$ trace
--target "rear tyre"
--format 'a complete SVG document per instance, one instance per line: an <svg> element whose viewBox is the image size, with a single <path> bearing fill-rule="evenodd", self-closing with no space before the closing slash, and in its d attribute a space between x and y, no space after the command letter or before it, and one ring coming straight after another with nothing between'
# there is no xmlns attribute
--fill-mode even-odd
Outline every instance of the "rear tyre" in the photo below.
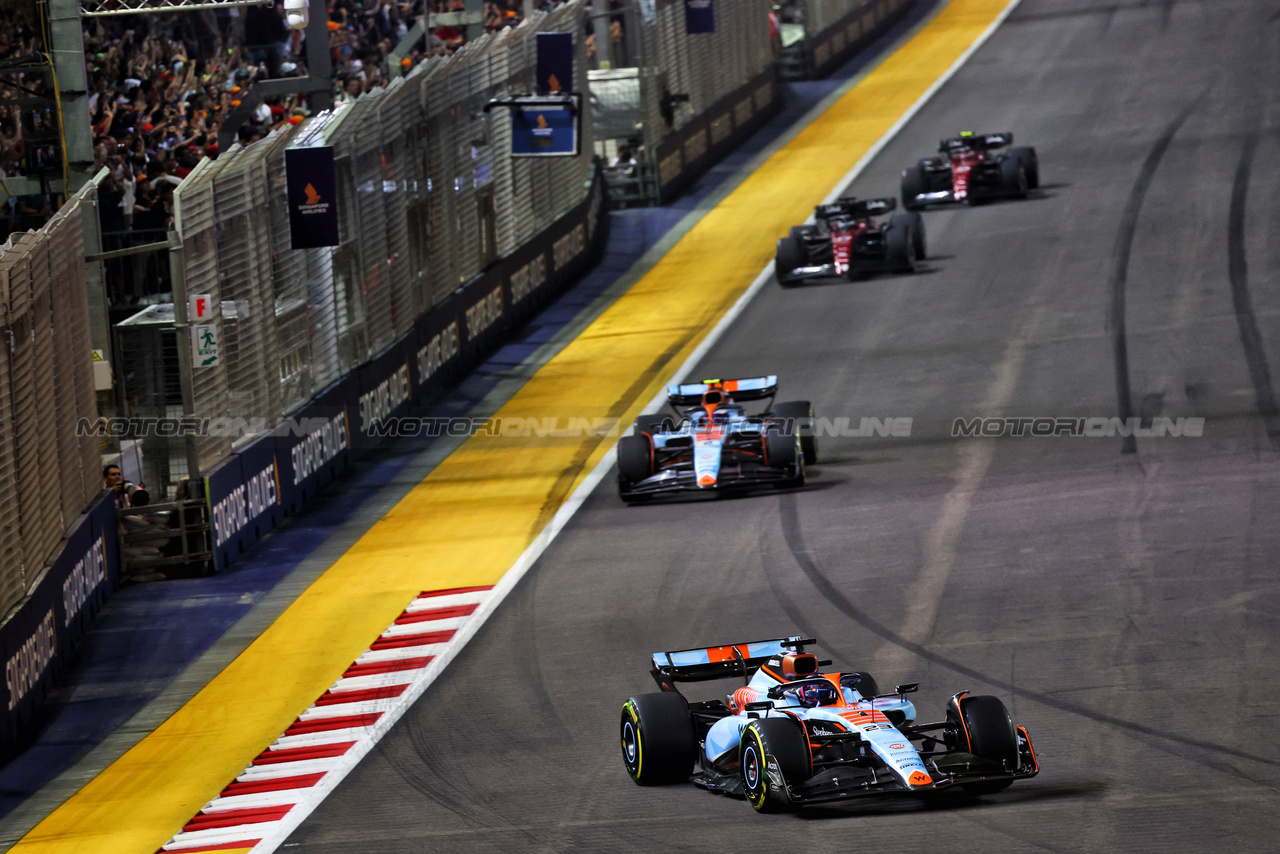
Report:
<svg viewBox="0 0 1280 854"><path fill-rule="evenodd" d="M799 433L801 450L805 465L812 465L816 463L818 458L817 443L815 432L815 419L812 404L808 401L783 402L774 406L773 411L774 416L781 419L791 419L795 430Z"/></svg>
<svg viewBox="0 0 1280 854"><path fill-rule="evenodd" d="M1010 156L1016 157L1021 161L1026 175L1028 188L1035 189L1040 186L1038 166L1038 155L1034 147L1018 147L1010 150Z"/></svg>
<svg viewBox="0 0 1280 854"><path fill-rule="evenodd" d="M786 471L790 476L776 485L782 488L802 486L806 478L803 453L800 447L799 438L794 430L786 431L774 424L774 429L767 430L764 438L766 465Z"/></svg>
<svg viewBox="0 0 1280 854"><path fill-rule="evenodd" d="M777 244L775 262L775 274L780 286L788 287L798 283L800 279L791 277L790 273L795 269L806 265L808 260L804 246L795 236L778 239Z"/></svg>
<svg viewBox="0 0 1280 854"><path fill-rule="evenodd" d="M623 760L629 774L638 785L659 785L686 781L691 773L696 759L697 744L687 702L679 693L661 692L631 697L623 706L620 722L620 734Z"/></svg>
<svg viewBox="0 0 1280 854"><path fill-rule="evenodd" d="M619 492L625 500L633 500L627 495L633 486L653 474L653 446L650 437L646 435L634 435L620 437L617 447L618 477Z"/></svg>
<svg viewBox="0 0 1280 854"><path fill-rule="evenodd" d="M915 263L916 255L913 232L908 216L900 215L893 218L885 234L886 258L891 269L898 273L911 273L915 271Z"/></svg>
<svg viewBox="0 0 1280 854"><path fill-rule="evenodd" d="M743 730L739 750L744 794L756 812L779 812L791 809L792 803L786 786L806 781L811 775L811 756L805 735L798 725L789 719L768 718L752 720ZM771 757L782 780L778 781L770 775L769 761Z"/></svg>
<svg viewBox="0 0 1280 854"><path fill-rule="evenodd" d="M1002 187L1006 195L1019 199L1026 198L1028 189L1028 180L1026 172L1021 160L1012 156L1007 156L1001 163L1001 169Z"/></svg>
<svg viewBox="0 0 1280 854"><path fill-rule="evenodd" d="M999 698L987 695L966 695L959 700L959 719L953 706L948 708L948 720L958 725L958 748L986 760L1001 763L1010 773L1018 768L1018 749L1017 734L1007 709ZM1005 789L1012 783L1010 779L967 784L963 786L964 791L976 795L991 794Z"/></svg>
<svg viewBox="0 0 1280 854"><path fill-rule="evenodd" d="M917 197L927 191L927 177L923 168L919 165L902 170L901 191L904 208L910 211L922 209L924 205L917 202Z"/></svg>

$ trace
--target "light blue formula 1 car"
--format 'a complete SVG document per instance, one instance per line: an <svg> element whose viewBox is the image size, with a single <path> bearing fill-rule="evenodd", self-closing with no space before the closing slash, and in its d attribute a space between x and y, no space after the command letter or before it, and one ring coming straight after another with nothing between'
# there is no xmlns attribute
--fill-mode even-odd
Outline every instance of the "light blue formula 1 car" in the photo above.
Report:
<svg viewBox="0 0 1280 854"><path fill-rule="evenodd" d="M916 709L905 695L917 691L918 683L899 684L891 694L881 694L873 678L864 672L823 673L821 667L831 664L803 651L816 640L793 637L715 647L654 653L652 674L662 692L634 696L625 702L619 724L624 765L636 784L647 785L689 781L709 791L746 797L756 811L765 812L876 795L928 796L956 790L972 795L991 794L1038 773L1038 764L1027 730L1014 724L999 698L959 692L948 701L944 721L916 724ZM737 677L746 683L721 700L690 702L676 689L677 682L697 682Z"/></svg>
<svg viewBox="0 0 1280 854"><path fill-rule="evenodd" d="M659 413L638 417L633 435L621 437L617 447L619 494L626 502L636 502L656 495L683 492L738 490L767 486L792 487L805 484L805 466L817 461L813 408L807 400L772 404L778 389L776 375L744 379L718 379L668 386L668 403L674 415ZM763 411L748 415L743 403L764 402Z"/></svg>

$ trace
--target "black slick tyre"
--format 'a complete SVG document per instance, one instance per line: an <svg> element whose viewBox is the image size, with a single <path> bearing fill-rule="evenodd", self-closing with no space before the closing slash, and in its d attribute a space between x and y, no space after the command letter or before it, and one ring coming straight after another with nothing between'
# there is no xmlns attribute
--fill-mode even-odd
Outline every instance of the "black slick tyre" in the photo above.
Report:
<svg viewBox="0 0 1280 854"><path fill-rule="evenodd" d="M1038 156L1034 147L1018 147L1010 150L1009 155L1018 159L1022 163L1026 176L1028 189L1037 189L1040 185L1038 165Z"/></svg>
<svg viewBox="0 0 1280 854"><path fill-rule="evenodd" d="M918 261L926 258L927 249L924 222L923 217L917 212L913 212L908 215L911 223L913 238L912 243L916 260Z"/></svg>
<svg viewBox="0 0 1280 854"><path fill-rule="evenodd" d="M948 708L948 720L958 727L958 748L986 760L999 763L1010 773L1018 768L1019 756L1017 733L1007 709L999 698L987 695L966 695L958 701L959 713L958 719L954 706ZM976 795L990 794L1004 789L1013 783L1011 779L969 783L963 786L964 791Z"/></svg>
<svg viewBox="0 0 1280 854"><path fill-rule="evenodd" d="M779 812L793 808L787 787L807 780L811 775L811 757L806 738L799 725L789 719L763 718L750 721L742 731L739 750L743 791L748 801L758 813Z"/></svg>
<svg viewBox="0 0 1280 854"><path fill-rule="evenodd" d="M919 165L902 170L901 192L904 208L909 211L921 209L925 206L917 202L917 197L928 191L927 177L923 168Z"/></svg>
<svg viewBox="0 0 1280 854"><path fill-rule="evenodd" d="M790 276L792 271L807 264L807 254L803 245L798 238L792 236L777 240L775 263L775 275L780 285L784 287L788 287L798 283L800 279Z"/></svg>
<svg viewBox="0 0 1280 854"><path fill-rule="evenodd" d="M638 785L660 785L687 781L696 759L697 745L687 702L682 695L674 692L660 692L630 697L623 707L620 720L620 735L623 760L629 774Z"/></svg>
<svg viewBox="0 0 1280 854"><path fill-rule="evenodd" d="M911 273L915 271L916 250L909 215L895 216L885 234L886 260L893 271L899 273Z"/></svg>
<svg viewBox="0 0 1280 854"><path fill-rule="evenodd" d="M777 404L773 408L773 415L780 419L789 419L800 436L800 443L805 465L813 465L818 461L817 438L815 432L816 423L812 404L808 401L792 401Z"/></svg>
<svg viewBox="0 0 1280 854"><path fill-rule="evenodd" d="M633 486L653 474L653 447L651 438L646 434L620 437L617 447L618 481L619 492L624 499L629 499L628 494Z"/></svg>
<svg viewBox="0 0 1280 854"><path fill-rule="evenodd" d="M804 457L797 434L793 428L789 429L777 422L772 422L768 427L764 439L765 461L768 466L786 471L790 476L775 484L782 488L803 486L806 479L804 464Z"/></svg>
<svg viewBox="0 0 1280 854"><path fill-rule="evenodd" d="M1025 168L1019 159L1009 155L1000 163L1002 186L1003 192L1008 196L1019 199L1026 198L1029 184Z"/></svg>

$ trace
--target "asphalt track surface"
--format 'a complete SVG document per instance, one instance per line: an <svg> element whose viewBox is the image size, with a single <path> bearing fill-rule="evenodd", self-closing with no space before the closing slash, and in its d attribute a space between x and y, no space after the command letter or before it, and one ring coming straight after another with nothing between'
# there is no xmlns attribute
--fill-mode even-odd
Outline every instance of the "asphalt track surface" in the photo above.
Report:
<svg viewBox="0 0 1280 854"><path fill-rule="evenodd" d="M479 634L367 759L280 849L311 852L853 850L886 846L1006 851L1275 851L1280 825L1277 539L1280 502L1273 364L1280 347L1280 207L1277 17L1272 2L1098 3L1026 0L970 61L905 127L849 188L866 197L896 190L898 172L956 130L1010 130L1040 151L1043 188L1026 201L926 213L931 259L921 274L762 291L694 372L695 376L780 375L785 398L811 398L821 417L912 417L910 438L824 437L808 488L743 498L622 505L607 479ZM755 816L745 803L684 787L636 788L620 762L616 719L626 696L655 689L646 672L650 651L796 634L817 636L838 666L870 670L882 684L919 679L921 718L936 718L953 691L999 694L1034 736L1043 773L995 797L933 804L881 801L781 816ZM1109 417L1119 414L1206 418L1203 437L952 439L952 420L977 416Z"/></svg>

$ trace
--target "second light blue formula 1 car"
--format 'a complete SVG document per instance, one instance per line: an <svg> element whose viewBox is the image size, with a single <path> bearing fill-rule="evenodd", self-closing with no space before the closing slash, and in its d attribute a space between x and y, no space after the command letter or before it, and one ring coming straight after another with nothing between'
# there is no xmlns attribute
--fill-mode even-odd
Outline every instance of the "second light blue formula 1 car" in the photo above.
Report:
<svg viewBox="0 0 1280 854"><path fill-rule="evenodd" d="M972 795L991 794L1038 773L1038 763L1027 730L1014 724L999 698L959 692L948 701L944 721L917 724L915 707L905 696L917 690L918 683L899 684L891 694L881 694L874 679L864 672L824 673L821 668L830 664L803 650L816 640L792 637L705 648L653 653L651 673L662 692L633 696L624 704L619 725L625 768L636 783L646 785L689 781L714 792L745 797L760 813L876 795L929 796L955 790ZM676 689L676 683L740 678L745 683L721 700L690 702Z"/></svg>
<svg viewBox="0 0 1280 854"><path fill-rule="evenodd" d="M778 391L776 375L743 379L718 379L668 386L668 402L674 415L661 413L641 416L636 422L634 435L621 437L617 447L619 493L624 500L632 503L655 495L682 492L738 490L764 486L791 487L805 484L805 467L818 459L812 404L805 400L771 404ZM763 411L748 415L743 403L764 402Z"/></svg>

